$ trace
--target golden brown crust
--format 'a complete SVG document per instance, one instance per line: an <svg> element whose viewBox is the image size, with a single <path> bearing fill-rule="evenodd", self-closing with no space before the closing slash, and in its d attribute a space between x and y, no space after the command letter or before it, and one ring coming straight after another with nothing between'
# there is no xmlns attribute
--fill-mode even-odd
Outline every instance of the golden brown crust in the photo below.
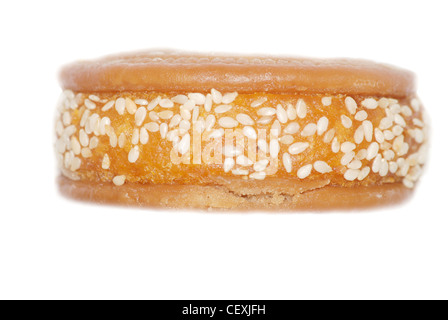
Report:
<svg viewBox="0 0 448 320"><path fill-rule="evenodd" d="M193 92L207 92L212 88L229 92L236 91L242 93L264 92L277 93L328 93L376 95L394 97L407 97L415 92L414 75L409 71L367 61L340 59L327 60L281 57L204 55L172 51L149 51L145 52L117 55L90 61L81 61L66 66L61 70L60 79L63 88L76 91L93 92L128 91Z"/></svg>
<svg viewBox="0 0 448 320"><path fill-rule="evenodd" d="M83 181L73 181L63 177L59 177L58 182L61 193L66 196L74 199L109 204L145 207L233 210L243 211L247 210L288 211L317 210L363 209L400 203L411 195L412 190L405 187L400 183L388 184L380 186L358 187L347 188L327 186L300 192L273 189L266 193L246 194L247 188L228 188L229 184L206 186L197 185L159 184L140 184L130 183L119 187L111 183L94 183ZM253 182L250 190L257 191L257 182Z"/></svg>

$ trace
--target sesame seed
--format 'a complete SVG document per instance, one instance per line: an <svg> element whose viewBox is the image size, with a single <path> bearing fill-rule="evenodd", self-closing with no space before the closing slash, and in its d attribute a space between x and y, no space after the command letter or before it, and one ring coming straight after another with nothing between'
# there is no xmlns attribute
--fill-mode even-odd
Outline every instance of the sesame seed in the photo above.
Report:
<svg viewBox="0 0 448 320"><path fill-rule="evenodd" d="M235 160L232 158L225 158L223 166L224 170L224 172L228 172L233 168L235 164Z"/></svg>
<svg viewBox="0 0 448 320"><path fill-rule="evenodd" d="M99 131L101 135L105 135L106 133L106 129L109 125L110 127L111 122L110 118L106 117L102 117L99 124Z"/></svg>
<svg viewBox="0 0 448 320"><path fill-rule="evenodd" d="M332 168L324 161L316 161L313 166L316 171L323 174L323 173L327 173L332 171Z"/></svg>
<svg viewBox="0 0 448 320"><path fill-rule="evenodd" d="M210 134L209 137L210 139L214 139L219 138L223 136L225 132L224 129L220 128L222 129L213 130Z"/></svg>
<svg viewBox="0 0 448 320"><path fill-rule="evenodd" d="M175 127L179 124L182 119L182 117L178 114L174 115L171 119L169 124L169 128L171 128Z"/></svg>
<svg viewBox="0 0 448 320"><path fill-rule="evenodd" d="M345 171L344 175L344 179L348 180L349 181L353 181L359 176L360 170L354 169L349 169Z"/></svg>
<svg viewBox="0 0 448 320"><path fill-rule="evenodd" d="M205 130L207 130L208 131L212 129L212 128L216 122L216 117L213 115L208 115L205 121ZM238 115L237 118L238 120Z"/></svg>
<svg viewBox="0 0 448 320"><path fill-rule="evenodd" d="M333 153L335 153L339 152L340 148L340 143L338 141L337 137L334 137L334 138L332 142L331 148Z"/></svg>
<svg viewBox="0 0 448 320"><path fill-rule="evenodd" d="M88 119L90 115L90 111L89 110L85 110L81 118L80 122L80 126L83 127L85 126Z"/></svg>
<svg viewBox="0 0 448 320"><path fill-rule="evenodd" d="M292 134L296 134L300 129L300 128L299 124L295 122L292 122L288 124L284 130L285 133Z"/></svg>
<svg viewBox="0 0 448 320"><path fill-rule="evenodd" d="M290 135L285 135L283 136L279 139L280 143L287 145L289 145L293 143L294 141L294 137Z"/></svg>
<svg viewBox="0 0 448 320"><path fill-rule="evenodd" d="M393 133L391 132L393 131L388 130L384 130L383 135L384 135L384 139L387 140L391 140L395 137Z"/></svg>
<svg viewBox="0 0 448 320"><path fill-rule="evenodd" d="M404 130L403 127L399 126L400 125L395 125L392 129L392 133L396 136L398 136L402 134Z"/></svg>
<svg viewBox="0 0 448 320"><path fill-rule="evenodd" d="M254 125L255 122L253 121L251 117L246 114L243 114L241 113L236 116L236 120L242 124L243 125Z"/></svg>
<svg viewBox="0 0 448 320"><path fill-rule="evenodd" d="M259 172L265 170L268 164L269 164L269 160L265 159L263 159L258 161L254 164L253 169L257 172Z"/></svg>
<svg viewBox="0 0 448 320"><path fill-rule="evenodd" d="M286 111L287 113L288 119L292 121L296 119L297 117L297 113L295 109L292 104L288 104L287 107Z"/></svg>
<svg viewBox="0 0 448 320"><path fill-rule="evenodd" d="M398 169L398 166L396 162L392 161L390 161L389 164L389 171L393 174L395 174Z"/></svg>
<svg viewBox="0 0 448 320"><path fill-rule="evenodd" d="M394 117L395 124L396 123L401 126L404 127L406 126L406 123L402 116L398 114L395 114Z"/></svg>
<svg viewBox="0 0 448 320"><path fill-rule="evenodd" d="M204 104L204 108L206 112L210 112L212 107L212 98L211 94L207 94L206 97Z"/></svg>
<svg viewBox="0 0 448 320"><path fill-rule="evenodd" d="M330 106L332 101L332 98L330 97L323 97L321 100L321 101L324 107L325 106Z"/></svg>
<svg viewBox="0 0 448 320"><path fill-rule="evenodd" d="M280 150L280 146L278 140L279 139L272 139L270 142L269 146L269 150L271 157L276 158L278 155Z"/></svg>
<svg viewBox="0 0 448 320"><path fill-rule="evenodd" d="M393 151L389 149L389 150L384 151L383 154L383 158L388 161L392 160L395 156L395 155L394 151Z"/></svg>
<svg viewBox="0 0 448 320"><path fill-rule="evenodd" d="M98 138L94 136L94 137L91 138L89 143L89 147L90 149L94 149L98 146L99 142Z"/></svg>
<svg viewBox="0 0 448 320"><path fill-rule="evenodd" d="M355 157L355 153L354 151L350 151L350 152L344 154L344 155L341 159L340 163L344 166L348 165L354 158Z"/></svg>
<svg viewBox="0 0 448 320"><path fill-rule="evenodd" d="M117 136L116 136L115 132L111 132L109 136L109 142L111 146L111 147L115 148L117 146L118 140Z"/></svg>
<svg viewBox="0 0 448 320"><path fill-rule="evenodd" d="M372 141L373 131L373 126L370 120L364 120L362 124L363 127L365 140L368 142L370 142Z"/></svg>
<svg viewBox="0 0 448 320"><path fill-rule="evenodd" d="M382 158L380 154L378 154L375 158L372 164L372 172L377 173L379 172L381 165Z"/></svg>
<svg viewBox="0 0 448 320"><path fill-rule="evenodd" d="M222 103L222 96L221 92L218 91L214 89L211 89L211 93L212 99L214 103L218 104Z"/></svg>
<svg viewBox="0 0 448 320"><path fill-rule="evenodd" d="M173 116L173 112L170 110L164 110L166 111L162 111L157 114L161 119L166 120L170 119Z"/></svg>
<svg viewBox="0 0 448 320"><path fill-rule="evenodd" d="M292 162L291 157L289 153L284 153L282 158L284 167L285 167L285 169L289 174L292 170Z"/></svg>
<svg viewBox="0 0 448 320"><path fill-rule="evenodd" d="M124 98L118 98L115 103L115 108L117 112L119 115L123 115L126 108L126 102Z"/></svg>
<svg viewBox="0 0 448 320"><path fill-rule="evenodd" d="M190 150L190 133L189 135L188 133L184 135L178 144L177 147L180 154L183 155Z"/></svg>
<svg viewBox="0 0 448 320"><path fill-rule="evenodd" d="M106 153L103 158L102 163L102 169L107 170L110 168L110 159L107 153Z"/></svg>
<svg viewBox="0 0 448 320"><path fill-rule="evenodd" d="M171 108L175 105L174 104L170 99L164 98L166 99L161 99L159 103L159 105L163 108Z"/></svg>
<svg viewBox="0 0 448 320"><path fill-rule="evenodd" d="M66 111L67 112L64 112L62 117L62 121L65 126L67 126L71 124L71 118L70 113Z"/></svg>
<svg viewBox="0 0 448 320"><path fill-rule="evenodd" d="M350 114L352 114L352 115L356 113L357 105L356 101L352 98L350 97L346 97L345 100L345 105Z"/></svg>
<svg viewBox="0 0 448 320"><path fill-rule="evenodd" d="M70 169L71 171L75 171L79 169L81 165L82 162L80 158L76 157L74 157L71 162L71 166Z"/></svg>
<svg viewBox="0 0 448 320"><path fill-rule="evenodd" d="M282 123L286 123L288 120L288 116L286 110L284 109L282 105L278 104L276 109L277 119Z"/></svg>
<svg viewBox="0 0 448 320"><path fill-rule="evenodd" d="M81 146L76 137L74 136L72 136L71 139L71 148L75 155L79 155L81 151Z"/></svg>
<svg viewBox="0 0 448 320"><path fill-rule="evenodd" d="M155 132L159 131L159 125L155 122L150 122L146 124L145 123L144 128L145 128L150 132Z"/></svg>
<svg viewBox="0 0 448 320"><path fill-rule="evenodd" d="M61 136L64 130L64 127L61 121L57 121L56 126L56 132L58 136Z"/></svg>
<svg viewBox="0 0 448 320"><path fill-rule="evenodd" d="M140 143L144 145L148 143L149 139L149 135L148 132L145 127L142 127L140 130ZM156 131L158 131L157 129Z"/></svg>
<svg viewBox="0 0 448 320"><path fill-rule="evenodd" d="M423 130L419 129L415 128L417 129L414 129L414 138L417 143L422 143L424 140L424 134Z"/></svg>
<svg viewBox="0 0 448 320"><path fill-rule="evenodd" d="M125 146L126 142L126 137L124 133L122 133L119 136L118 141L118 145L121 149L122 148Z"/></svg>
<svg viewBox="0 0 448 320"><path fill-rule="evenodd" d="M384 109L388 107L390 103L389 100L390 99L385 98L381 98L378 102L379 107Z"/></svg>
<svg viewBox="0 0 448 320"><path fill-rule="evenodd" d="M225 145L224 148L223 152L226 157L232 157L237 156L241 154L243 154L242 153L241 149L235 146L231 145Z"/></svg>
<svg viewBox="0 0 448 320"><path fill-rule="evenodd" d="M96 108L96 104L90 100L89 99L85 99L84 104L88 110L89 109L92 110Z"/></svg>
<svg viewBox="0 0 448 320"><path fill-rule="evenodd" d="M90 96L89 94L89 99L93 101L98 102L100 101L100 98L98 96L91 94Z"/></svg>
<svg viewBox="0 0 448 320"><path fill-rule="evenodd" d="M358 160L362 160L366 158L367 154L367 150L365 149L360 149L355 156L356 159Z"/></svg>
<svg viewBox="0 0 448 320"><path fill-rule="evenodd" d="M149 103L147 106L147 110L150 111L154 109L159 103L161 99L161 98L159 95L158 97L154 99L150 102Z"/></svg>
<svg viewBox="0 0 448 320"><path fill-rule="evenodd" d="M383 177L387 175L388 171L388 160L387 162L384 158L380 160L382 161L381 162L379 171L379 175Z"/></svg>
<svg viewBox="0 0 448 320"><path fill-rule="evenodd" d="M358 111L355 115L355 120L359 121L363 121L367 119L368 116L366 111L362 110Z"/></svg>
<svg viewBox="0 0 448 320"><path fill-rule="evenodd" d="M259 119L258 118L257 123L262 124L269 124L273 119L273 117L263 117Z"/></svg>
<svg viewBox="0 0 448 320"><path fill-rule="evenodd" d="M391 144L388 142L384 142L380 144L380 149L385 150L392 148L392 144Z"/></svg>
<svg viewBox="0 0 448 320"><path fill-rule="evenodd" d="M410 179L405 178L402 182L405 187L409 188L413 188L414 184L415 183L410 180Z"/></svg>
<svg viewBox="0 0 448 320"><path fill-rule="evenodd" d="M180 114L183 119L188 121L189 120L191 119L191 114L189 110L181 108L180 110Z"/></svg>
<svg viewBox="0 0 448 320"><path fill-rule="evenodd" d="M296 108L297 116L302 119L306 117L307 111L307 106L304 100L303 99L299 99L296 104Z"/></svg>
<svg viewBox="0 0 448 320"><path fill-rule="evenodd" d="M138 146L134 146L130 151L128 154L128 160L130 163L134 163L138 160L139 156L139 148Z"/></svg>
<svg viewBox="0 0 448 320"><path fill-rule="evenodd" d="M146 117L147 111L148 110L144 107L139 107L135 113L135 122L136 126L141 126Z"/></svg>
<svg viewBox="0 0 448 320"><path fill-rule="evenodd" d="M125 98L125 107L127 112L132 115L136 113L137 107L133 100L129 98Z"/></svg>
<svg viewBox="0 0 448 320"><path fill-rule="evenodd" d="M360 181L364 180L368 175L370 172L370 167L363 167L365 168L361 169L357 178Z"/></svg>
<svg viewBox="0 0 448 320"><path fill-rule="evenodd" d="M250 173L249 178L257 180L261 180L265 179L266 175L266 172L255 172L251 174Z"/></svg>
<svg viewBox="0 0 448 320"><path fill-rule="evenodd" d="M364 99L361 103L361 105L368 109L376 109L378 107L378 103L375 99L371 98L366 98L368 99Z"/></svg>
<svg viewBox="0 0 448 320"><path fill-rule="evenodd" d="M172 130L167 133L167 140L170 141L177 143L179 140L179 130L177 129L173 130Z"/></svg>
<svg viewBox="0 0 448 320"><path fill-rule="evenodd" d="M304 128L301 133L301 136L307 137L308 136L314 135L317 129L317 125L313 123L308 123Z"/></svg>
<svg viewBox="0 0 448 320"><path fill-rule="evenodd" d="M352 120L348 117L345 115L341 115L341 121L342 125L346 128L351 128L352 124Z"/></svg>
<svg viewBox="0 0 448 320"><path fill-rule="evenodd" d="M346 166L350 169L360 169L362 165L362 162L360 160L356 159L353 160Z"/></svg>
<svg viewBox="0 0 448 320"><path fill-rule="evenodd" d="M319 136L323 134L328 128L328 124L329 122L328 118L324 116L319 119L317 123L317 133Z"/></svg>
<svg viewBox="0 0 448 320"><path fill-rule="evenodd" d="M189 99L192 100L195 104L200 105L204 105L206 97L201 93L189 93L188 96Z"/></svg>
<svg viewBox="0 0 448 320"><path fill-rule="evenodd" d="M90 149L86 147L87 148L82 148L81 153L81 155L85 158L87 158L92 157L92 153Z"/></svg>
<svg viewBox="0 0 448 320"><path fill-rule="evenodd" d="M146 106L148 105L148 101L145 99L135 99L134 102L138 105Z"/></svg>
<svg viewBox="0 0 448 320"><path fill-rule="evenodd" d="M383 132L380 129L376 128L375 128L374 132L375 138L378 143L383 143L385 139L384 136Z"/></svg>
<svg viewBox="0 0 448 320"><path fill-rule="evenodd" d="M414 111L418 112L420 109L420 102L417 98L413 98L411 101L411 106L414 110Z"/></svg>
<svg viewBox="0 0 448 320"><path fill-rule="evenodd" d="M254 139L255 141L257 138L257 134L254 128L249 126L245 126L243 129L243 134L250 139Z"/></svg>
<svg viewBox="0 0 448 320"><path fill-rule="evenodd" d="M424 127L424 123L419 119L417 118L413 118L413 124L420 127Z"/></svg>
<svg viewBox="0 0 448 320"><path fill-rule="evenodd" d="M309 143L307 142L297 142L292 144L291 144L288 149L288 152L293 155L296 155L301 153L306 150L309 146Z"/></svg>
<svg viewBox="0 0 448 320"><path fill-rule="evenodd" d="M219 106L215 107L215 113L219 114L227 112L231 110L232 108L232 106L230 105L223 104L221 105L217 105Z"/></svg>
<svg viewBox="0 0 448 320"><path fill-rule="evenodd" d="M222 103L227 104L229 104L233 102L238 95L238 93L237 92L233 92L231 93L227 93L223 95L222 99Z"/></svg>
<svg viewBox="0 0 448 320"><path fill-rule="evenodd" d="M115 101L110 101L108 102L102 107L101 111L104 112L108 111L109 110L115 105Z"/></svg>
<svg viewBox="0 0 448 320"><path fill-rule="evenodd" d="M341 143L341 147L340 149L343 153L347 153L354 150L356 147L357 146L353 143L348 141Z"/></svg>
<svg viewBox="0 0 448 320"><path fill-rule="evenodd" d="M266 140L262 139L260 139L257 141L257 145L259 149L265 153L269 152L268 151L268 146Z"/></svg>
<svg viewBox="0 0 448 320"><path fill-rule="evenodd" d="M303 179L309 176L310 174L312 169L312 165L310 164L303 166L297 171L297 176L301 179Z"/></svg>
<svg viewBox="0 0 448 320"><path fill-rule="evenodd" d="M126 179L127 178L123 175L118 175L120 176L115 176L112 181L113 181L113 182L116 186L120 186L124 184Z"/></svg>
<svg viewBox="0 0 448 320"><path fill-rule="evenodd" d="M263 107L257 111L257 114L260 116L272 116L276 114L276 109L269 107Z"/></svg>
<svg viewBox="0 0 448 320"><path fill-rule="evenodd" d="M252 166L254 164L252 160L251 160L247 157L243 155L238 155L236 159L236 164L243 166Z"/></svg>
<svg viewBox="0 0 448 320"><path fill-rule="evenodd" d="M249 173L250 172L246 169L237 168L237 169L232 170L232 174L237 175L248 175Z"/></svg>
<svg viewBox="0 0 448 320"><path fill-rule="evenodd" d="M263 98L258 98L260 99L255 100L251 103L251 107L255 108L260 106L267 101L267 98L265 97L261 97Z"/></svg>
<svg viewBox="0 0 448 320"><path fill-rule="evenodd" d="M379 125L379 129L384 130L389 128L393 125L393 121L392 119L388 117L383 117L385 118L382 118Z"/></svg>
<svg viewBox="0 0 448 320"><path fill-rule="evenodd" d="M80 143L83 147L87 147L89 143L89 138L85 131L83 130L85 129L81 129L79 132L79 139Z"/></svg>
<svg viewBox="0 0 448 320"><path fill-rule="evenodd" d="M187 131L190 129L191 125L189 121L183 120L182 120L179 125L179 129L181 129Z"/></svg>
<svg viewBox="0 0 448 320"><path fill-rule="evenodd" d="M273 136L278 137L280 135L281 131L281 125L279 121L277 120L275 120L271 127L270 134Z"/></svg>
<svg viewBox="0 0 448 320"><path fill-rule="evenodd" d="M367 149L367 153L366 158L367 160L371 160L377 156L379 150L379 146L377 142L372 142Z"/></svg>
<svg viewBox="0 0 448 320"><path fill-rule="evenodd" d="M131 139L131 143L134 144L138 144L139 140L139 129L137 128L136 127L133 131L132 137Z"/></svg>
<svg viewBox="0 0 448 320"><path fill-rule="evenodd" d="M364 129L363 125L360 125L355 132L354 137L355 143L358 144L362 143L362 142L364 138Z"/></svg>
<svg viewBox="0 0 448 320"><path fill-rule="evenodd" d="M192 117L192 121L195 122L198 120L199 112L199 107L197 106L195 106L193 110Z"/></svg>
<svg viewBox="0 0 448 320"><path fill-rule="evenodd" d="M168 130L168 125L166 123L162 123L160 126L159 131L160 129L161 138L166 138Z"/></svg>
<svg viewBox="0 0 448 320"><path fill-rule="evenodd" d="M333 128L326 132L325 136L324 134L323 142L326 143L330 143L334 137L335 133L335 129Z"/></svg>
<svg viewBox="0 0 448 320"><path fill-rule="evenodd" d="M234 119L230 117L223 117L218 120L219 125L224 128L233 128L237 126L238 124L238 122Z"/></svg>

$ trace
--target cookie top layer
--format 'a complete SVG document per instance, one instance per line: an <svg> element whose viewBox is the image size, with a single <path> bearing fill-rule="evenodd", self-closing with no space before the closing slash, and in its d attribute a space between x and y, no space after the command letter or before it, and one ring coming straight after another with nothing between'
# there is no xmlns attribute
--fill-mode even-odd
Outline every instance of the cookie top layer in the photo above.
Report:
<svg viewBox="0 0 448 320"><path fill-rule="evenodd" d="M236 91L242 93L264 92L273 93L328 93L355 94L377 96L406 97L415 93L415 78L412 72L386 65L363 60L345 59L316 59L266 56L246 56L214 54L201 54L177 51L151 51L128 53L109 56L94 60L74 62L62 68L60 75L60 81L63 88L81 92L159 91L168 92L183 92L188 91L205 92L213 88L223 91Z"/></svg>

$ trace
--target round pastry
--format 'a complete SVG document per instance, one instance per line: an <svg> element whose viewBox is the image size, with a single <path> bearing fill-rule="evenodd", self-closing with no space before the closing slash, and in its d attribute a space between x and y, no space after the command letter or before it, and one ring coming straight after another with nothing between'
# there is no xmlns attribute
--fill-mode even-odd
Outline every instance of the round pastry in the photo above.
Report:
<svg viewBox="0 0 448 320"><path fill-rule="evenodd" d="M422 171L426 156L428 134L423 107L415 94L414 75L408 71L367 61L351 60L324 60L291 58L203 55L169 51L165 52L150 51L108 57L97 60L77 62L64 67L59 75L63 91L57 111L55 147L61 175L58 179L61 192L68 197L98 202L153 207L250 210L315 210L371 207L399 202L410 195Z"/></svg>

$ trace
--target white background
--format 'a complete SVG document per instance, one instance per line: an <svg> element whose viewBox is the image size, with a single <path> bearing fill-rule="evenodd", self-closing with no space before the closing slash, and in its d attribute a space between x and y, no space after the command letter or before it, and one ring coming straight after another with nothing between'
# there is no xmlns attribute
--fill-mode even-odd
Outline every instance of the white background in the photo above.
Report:
<svg viewBox="0 0 448 320"><path fill-rule="evenodd" d="M0 61L1 123L0 128L0 298L117 298L290 299L339 298L343 299L448 298L447 138L448 116L447 1L178 1L78 1L2 1L0 25L1 40ZM432 118L432 145L429 165L414 197L406 204L396 207L359 213L303 214L224 214L157 211L104 207L70 201L59 196L55 184L56 170L52 148L54 111L59 92L57 73L61 65L77 59L91 58L115 52L161 47L175 48L184 50L296 55L318 57L346 57L372 59L410 69L418 75L419 94Z"/></svg>

